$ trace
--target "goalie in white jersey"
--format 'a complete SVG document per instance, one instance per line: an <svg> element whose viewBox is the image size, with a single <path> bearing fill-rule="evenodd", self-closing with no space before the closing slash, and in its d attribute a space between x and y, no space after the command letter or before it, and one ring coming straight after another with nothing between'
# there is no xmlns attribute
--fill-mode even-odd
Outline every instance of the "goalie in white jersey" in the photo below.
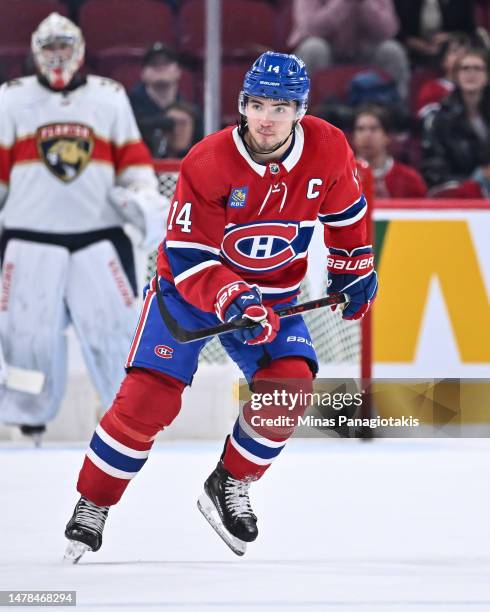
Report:
<svg viewBox="0 0 490 612"><path fill-rule="evenodd" d="M73 322L90 373L104 406L109 406L124 374L123 367L135 324L134 303L136 284L132 245L122 227L127 222L139 229L144 245L150 246L161 239L167 202L160 194L148 151L142 142L124 88L114 81L95 76L84 77L79 71L84 59L84 41L80 29L68 19L54 12L42 22L32 36L32 48L38 74L9 82L0 87L0 197L2 233L0 244L2 271L0 301L0 341L7 363L14 367L43 372L44 380L41 392L36 395L0 386L0 422L21 425L25 433L40 429L57 414L65 388L66 354L65 327Z"/></svg>

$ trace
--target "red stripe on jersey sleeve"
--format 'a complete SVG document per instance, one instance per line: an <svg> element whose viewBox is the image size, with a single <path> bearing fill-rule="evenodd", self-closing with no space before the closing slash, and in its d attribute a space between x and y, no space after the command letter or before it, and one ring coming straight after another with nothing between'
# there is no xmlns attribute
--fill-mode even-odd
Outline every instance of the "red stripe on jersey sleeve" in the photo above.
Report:
<svg viewBox="0 0 490 612"><path fill-rule="evenodd" d="M0 182L8 184L10 175L11 165L11 149L6 147L0 147Z"/></svg>
<svg viewBox="0 0 490 612"><path fill-rule="evenodd" d="M326 246L329 247L344 249L348 251L360 246L366 245L368 240L367 235L367 225L366 220L367 216L366 215L352 225L341 227L332 227L324 226L324 241Z"/></svg>
<svg viewBox="0 0 490 612"><path fill-rule="evenodd" d="M94 136L93 147L91 157L91 161L102 162L106 162L114 165L117 174L127 167L133 165L151 165L151 159L148 151L145 145L140 141L132 143L119 147L101 138ZM0 180L5 181L5 177L10 173L10 167L17 163L41 160L38 149L36 137L27 137L17 141L10 150L0 147Z"/></svg>
<svg viewBox="0 0 490 612"><path fill-rule="evenodd" d="M11 150L12 154L11 159L12 166L19 163L38 160L40 159L38 151L35 137L26 137L15 142Z"/></svg>
<svg viewBox="0 0 490 612"><path fill-rule="evenodd" d="M180 282L176 286L180 294L190 303L205 311L214 312L214 304L218 293L224 286L243 279L221 264L217 264L204 269L199 272Z"/></svg>
<svg viewBox="0 0 490 612"><path fill-rule="evenodd" d="M91 157L93 161L104 161L113 164L113 157L112 146L108 141L95 137L94 140L93 149Z"/></svg>
<svg viewBox="0 0 490 612"><path fill-rule="evenodd" d="M120 173L129 166L147 165L152 166L152 161L148 149L144 143L140 140L118 146L112 143L112 154L116 173Z"/></svg>

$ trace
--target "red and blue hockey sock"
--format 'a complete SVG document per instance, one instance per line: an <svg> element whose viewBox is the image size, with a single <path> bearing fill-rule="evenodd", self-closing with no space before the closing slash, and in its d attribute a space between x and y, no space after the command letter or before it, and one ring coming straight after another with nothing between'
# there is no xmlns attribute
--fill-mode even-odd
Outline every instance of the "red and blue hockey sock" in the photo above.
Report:
<svg viewBox="0 0 490 612"><path fill-rule="evenodd" d="M157 433L172 422L180 410L182 393L185 386L182 382L156 371L137 368L133 368L125 378L112 406L104 416L95 430L78 479L77 490L85 497L97 505L104 506L112 505L118 502L132 478L138 473L146 462Z"/></svg>
<svg viewBox="0 0 490 612"><path fill-rule="evenodd" d="M257 402L267 394L276 398L275 403L263 405L257 410L257 403L248 402L241 411L231 434L227 440L222 458L225 469L235 478L240 480L249 479L254 480L259 479L284 448L287 441L294 431L298 416L303 414L307 407L303 397L312 391L312 373L306 361L296 357L273 360L268 366L257 371L253 380L253 392ZM297 399L290 400L293 396Z"/></svg>

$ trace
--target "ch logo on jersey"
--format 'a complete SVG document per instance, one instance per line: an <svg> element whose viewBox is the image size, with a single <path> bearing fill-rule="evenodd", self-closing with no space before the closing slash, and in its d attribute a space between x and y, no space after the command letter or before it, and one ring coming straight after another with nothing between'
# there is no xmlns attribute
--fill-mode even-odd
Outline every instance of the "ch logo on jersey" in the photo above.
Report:
<svg viewBox="0 0 490 612"><path fill-rule="evenodd" d="M295 242L299 235L300 230L297 223L285 223L266 222L247 225L241 225L228 231L225 236L222 243L222 252L225 258L233 264L247 270L266 271L281 267L295 258L298 253Z"/></svg>
<svg viewBox="0 0 490 612"><path fill-rule="evenodd" d="M56 123L39 127L36 134L37 147L40 157L48 168L56 177L64 182L70 182L79 176L90 160L94 144L94 139L92 129L86 125L71 123Z"/></svg>
<svg viewBox="0 0 490 612"><path fill-rule="evenodd" d="M165 359L171 359L173 356L173 348L170 347L166 345L157 345L154 349L155 354L159 357Z"/></svg>
<svg viewBox="0 0 490 612"><path fill-rule="evenodd" d="M243 208L246 204L248 192L248 186L244 186L246 187L241 187L232 189L228 202L228 206L232 208Z"/></svg>

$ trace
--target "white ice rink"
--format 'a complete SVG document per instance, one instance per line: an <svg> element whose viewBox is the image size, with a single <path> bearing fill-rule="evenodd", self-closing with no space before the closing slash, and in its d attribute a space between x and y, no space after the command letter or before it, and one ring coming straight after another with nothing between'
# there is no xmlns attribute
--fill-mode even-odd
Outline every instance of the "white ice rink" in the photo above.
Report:
<svg viewBox="0 0 490 612"><path fill-rule="evenodd" d="M129 487L122 503L110 511L101 552L87 554L77 566L63 566L61 560L64 548L63 530L77 497L73 486L84 454L82 448L17 449L0 444L0 589L76 589L79 609L137 611L154 610L199 611L237 611L440 612L490 611L490 443L482 440L444 441L387 441L371 443L314 440L292 442L267 475L252 487L252 502L259 519L260 536L242 559L230 552L197 511L196 499L221 450L221 443L167 443L156 446L145 468Z"/></svg>

